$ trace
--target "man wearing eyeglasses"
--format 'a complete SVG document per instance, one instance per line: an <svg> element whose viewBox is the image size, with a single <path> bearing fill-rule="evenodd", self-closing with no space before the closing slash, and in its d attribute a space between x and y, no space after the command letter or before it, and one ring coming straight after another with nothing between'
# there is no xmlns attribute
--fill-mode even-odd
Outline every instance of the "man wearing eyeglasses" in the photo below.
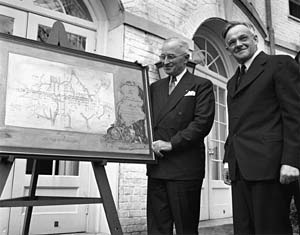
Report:
<svg viewBox="0 0 300 235"><path fill-rule="evenodd" d="M151 85L150 90L152 108L154 141L152 147L158 159L158 164L149 164L147 167L148 183L147 206L147 223L149 235L173 234L173 226L175 223L176 234L198 234L198 227L200 211L200 206L201 188L204 175L205 163L205 151L204 138L209 132L213 123L215 102L212 83L208 80L191 74L187 71L186 67L189 57L188 44L184 41L178 38L169 38L163 44L160 59L163 64L163 68L169 76L157 81Z"/></svg>
<svg viewBox="0 0 300 235"><path fill-rule="evenodd" d="M225 183L231 183L232 189L234 235L278 234L282 235L293 234L289 218L289 208L291 195L288 191L288 184L296 180L299 175L300 160L300 76L296 62L290 56L282 55L268 55L258 49L258 38L252 25L248 23L238 22L229 22L224 29L223 35L227 49L239 64L237 71L228 82L227 87L228 93L227 98L229 121L229 133L225 146L224 162L229 165L229 172L225 166Z"/></svg>

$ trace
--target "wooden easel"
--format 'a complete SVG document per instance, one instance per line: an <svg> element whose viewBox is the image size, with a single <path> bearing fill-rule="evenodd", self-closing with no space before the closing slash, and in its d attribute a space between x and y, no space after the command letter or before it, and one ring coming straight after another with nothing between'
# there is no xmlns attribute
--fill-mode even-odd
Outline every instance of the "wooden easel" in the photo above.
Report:
<svg viewBox="0 0 300 235"><path fill-rule="evenodd" d="M111 190L109 184L105 169L106 162L105 160L99 161L91 161L97 184L100 195L100 198L72 197L63 197L39 196L35 195L37 186L38 176L40 172L40 167L43 161L41 156L33 157L33 165L29 190L29 196L14 198L4 200L0 200L0 207L26 207L23 230L22 235L29 235L30 223L32 212L34 206L66 205L75 204L87 204L102 203L107 219L110 231L112 235L122 235L122 229L119 220L115 204L114 203ZM71 47L68 42L66 33L63 24L57 20L54 24L48 39L47 43L67 47ZM0 156L0 198L2 193L10 171L14 161L18 156ZM22 156L22 158L26 158L26 156Z"/></svg>
<svg viewBox="0 0 300 235"><path fill-rule="evenodd" d="M112 235L119 235L123 234L114 202L105 169L106 161L97 162L91 161L92 165L101 198L72 197L61 197L39 196L35 195L36 191L39 172L39 166L43 160L36 158L33 162L33 166L28 196L9 199L4 200L0 200L0 207L27 207L26 209L23 230L22 235L29 235L30 222L32 214L32 210L34 206L66 205L77 204L87 204L102 203L105 211L108 222L109 228ZM2 194L5 184L14 161L15 157L11 156L0 156L0 195Z"/></svg>

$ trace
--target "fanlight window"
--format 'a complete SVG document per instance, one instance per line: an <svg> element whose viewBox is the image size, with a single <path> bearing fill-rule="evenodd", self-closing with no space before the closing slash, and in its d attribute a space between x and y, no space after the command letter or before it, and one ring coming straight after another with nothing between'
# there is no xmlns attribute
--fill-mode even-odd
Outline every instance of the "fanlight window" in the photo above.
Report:
<svg viewBox="0 0 300 235"><path fill-rule="evenodd" d="M72 16L86 20L91 21L92 21L92 18L87 8L83 2L82 0L33 0L33 3L38 6L45 8L63 13Z"/></svg>
<svg viewBox="0 0 300 235"><path fill-rule="evenodd" d="M195 50L193 53L193 60L197 63L218 74L226 78L227 78L227 73L221 56L217 49L206 39L201 37L198 37L194 39L195 45Z"/></svg>

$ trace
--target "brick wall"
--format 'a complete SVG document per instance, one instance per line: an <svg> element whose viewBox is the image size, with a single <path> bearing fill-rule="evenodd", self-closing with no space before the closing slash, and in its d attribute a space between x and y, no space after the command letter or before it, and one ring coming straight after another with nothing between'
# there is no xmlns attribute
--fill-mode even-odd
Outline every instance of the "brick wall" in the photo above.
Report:
<svg viewBox="0 0 300 235"><path fill-rule="evenodd" d="M146 176L145 165L141 164L121 164L120 169L119 195L119 201L118 210L120 221L124 234L138 235L142 235L146 234L146 204L147 184L147 180Z"/></svg>
<svg viewBox="0 0 300 235"><path fill-rule="evenodd" d="M149 75L150 83L158 79L158 75L154 64L159 60L158 56L159 56L162 43L163 43L163 39L157 37L148 33L126 25L125 30L124 53L124 59L130 61L137 61L142 64L149 66Z"/></svg>
<svg viewBox="0 0 300 235"><path fill-rule="evenodd" d="M277 39L291 44L300 46L300 21L299 21L289 18L289 7L288 0L276 0L276 4L272 4L273 28L274 26L275 35L275 39Z"/></svg>
<svg viewBox="0 0 300 235"><path fill-rule="evenodd" d="M122 0L123 4L126 11L139 16L168 28L188 38L192 38L193 34L200 25L202 21L210 17L214 17L218 15L219 0L163 0L165 1L157 0Z"/></svg>

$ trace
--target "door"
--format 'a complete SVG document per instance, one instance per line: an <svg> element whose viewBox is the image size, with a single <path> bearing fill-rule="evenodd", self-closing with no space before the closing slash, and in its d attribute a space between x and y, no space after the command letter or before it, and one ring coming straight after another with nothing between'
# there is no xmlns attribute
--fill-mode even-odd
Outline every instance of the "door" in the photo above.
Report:
<svg viewBox="0 0 300 235"><path fill-rule="evenodd" d="M90 168L87 162L80 162L58 161L48 161L52 173L48 174L39 175L36 195L43 196L79 196L83 197L88 195L89 190L88 186L89 178L89 172ZM83 232L86 228L86 218L88 205L63 205L59 206L52 206L34 207L30 227L30 234L52 234L72 232ZM26 159L18 159L15 163L15 175L13 183L12 197L28 196L30 181L29 167ZM14 235L21 234L24 220L25 208L18 208L11 208L9 227L9 234Z"/></svg>
<svg viewBox="0 0 300 235"><path fill-rule="evenodd" d="M36 195L47 196L72 196L87 197L90 193L90 183L91 167L89 162L55 161L48 160L44 167L44 173L39 176ZM30 227L30 233L35 234L51 234L83 232L86 231L87 223L88 205L64 205L60 206L34 207ZM13 34L35 40L46 41L52 26L55 20L38 15L9 8L0 5L0 19L9 23L5 30ZM30 161L23 159L17 159L15 162L12 182L11 197L20 197L28 195L31 173ZM70 42L73 48L93 52L95 47L95 31L68 24L64 24ZM8 230L10 235L14 235L21 234L23 226L24 218L25 208L11 208L9 215ZM4 12L9 18L4 18L1 13Z"/></svg>
<svg viewBox="0 0 300 235"><path fill-rule="evenodd" d="M215 114L213 127L205 140L206 144L206 173L204 181L203 180L201 199L201 207L200 220L217 219L224 218L232 216L232 210L230 186L224 184L222 171L223 171L224 146L227 135L228 125L226 99L226 83L221 76L204 69L196 68L195 74L208 79L214 83L213 88L215 96Z"/></svg>
<svg viewBox="0 0 300 235"><path fill-rule="evenodd" d="M214 81L214 90L216 102L215 105L215 117L213 126L211 131L207 139L207 169L208 187L209 209L209 219L216 219L230 217L232 216L231 195L230 186L224 184L223 179L223 168L224 146L227 137L228 125L227 117L226 96L226 89L223 84L217 81Z"/></svg>

